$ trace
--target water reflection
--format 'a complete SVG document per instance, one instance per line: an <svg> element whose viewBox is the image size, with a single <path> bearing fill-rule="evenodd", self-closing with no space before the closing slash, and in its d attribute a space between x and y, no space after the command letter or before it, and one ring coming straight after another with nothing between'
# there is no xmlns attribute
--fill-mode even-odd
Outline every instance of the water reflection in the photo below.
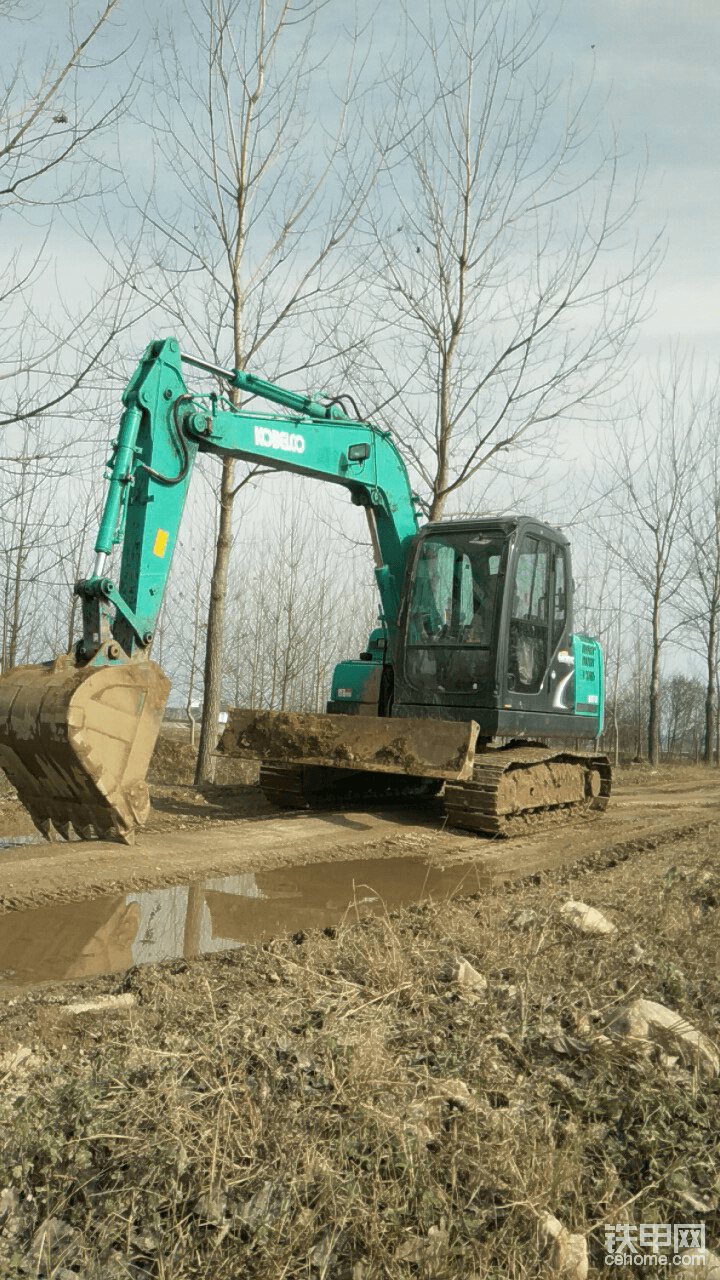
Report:
<svg viewBox="0 0 720 1280"><path fill-rule="evenodd" d="M286 932L338 924L344 919L422 900L471 893L491 882L479 863L457 865L444 870L417 859L395 858L368 862L356 860L221 877L170 888L162 888L74 903L56 904L31 911L12 913L0 917L0 989L52 980L92 976L159 961L219 951Z"/></svg>

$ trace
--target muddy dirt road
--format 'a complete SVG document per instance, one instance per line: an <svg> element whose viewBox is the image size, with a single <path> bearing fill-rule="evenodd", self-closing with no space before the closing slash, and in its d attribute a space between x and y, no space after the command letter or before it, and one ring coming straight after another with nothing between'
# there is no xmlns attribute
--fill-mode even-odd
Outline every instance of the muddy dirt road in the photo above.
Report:
<svg viewBox="0 0 720 1280"><path fill-rule="evenodd" d="M694 1223L714 1250L720 1238L720 1091L714 1066L720 1023L720 775L700 768L621 773L607 814L504 843L444 829L437 805L279 815L251 784L196 793L178 777L155 786L153 821L135 846L18 844L0 851L0 1132L0 1277L77 1275L92 1280L148 1276L265 1279L269 1276L509 1276L518 1280L555 1275L538 1231L539 1216L550 1213L587 1246L590 1274L605 1274L606 1224ZM611 1029L620 1006L637 1014L637 1002L662 1006L705 1047L702 1065L690 1047ZM0 837L33 837L22 812L9 794L0 797ZM566 910L569 898L598 910L609 932L583 933Z"/></svg>
<svg viewBox="0 0 720 1280"><path fill-rule="evenodd" d="M720 781L715 772L697 768L649 770L638 768L618 775L609 809L602 817L581 819L522 839L496 840L447 828L439 802L427 801L404 807L375 806L352 811L281 812L269 806L253 784L209 787L201 796L190 785L154 785L153 816L134 848L100 842L69 844L34 842L32 825L17 800L6 794L0 807L0 839L26 841L0 848L0 911L4 912L187 883L212 877L265 872L284 867L351 861L372 866L373 861L403 857L420 859L434 867L472 864L479 883L499 883L572 862L629 842L670 841L688 829L715 826L720 818Z"/></svg>

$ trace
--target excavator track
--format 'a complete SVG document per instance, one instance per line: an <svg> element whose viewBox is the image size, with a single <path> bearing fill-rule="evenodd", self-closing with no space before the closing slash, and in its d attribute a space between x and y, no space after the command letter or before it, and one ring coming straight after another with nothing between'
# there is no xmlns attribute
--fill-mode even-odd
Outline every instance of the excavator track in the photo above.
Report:
<svg viewBox="0 0 720 1280"><path fill-rule="evenodd" d="M260 768L259 786L268 802L281 808L306 809L310 807L310 803L303 790L303 784L305 769L303 765L265 765Z"/></svg>
<svg viewBox="0 0 720 1280"><path fill-rule="evenodd" d="M447 783L444 797L449 824L493 835L509 837L521 835L593 812L601 812L607 807L611 786L611 768L608 759L603 756L555 750L538 746L513 746L476 755L471 781Z"/></svg>
<svg viewBox="0 0 720 1280"><path fill-rule="evenodd" d="M266 799L281 808L304 809L349 803L411 799L436 795L442 787L444 780L370 771L368 772L299 764L266 764L260 768L259 785Z"/></svg>
<svg viewBox="0 0 720 1280"><path fill-rule="evenodd" d="M513 837L606 809L610 794L611 770L607 757L554 750L540 746L512 746L482 753L475 758L472 779L446 783L443 800L449 824L495 836ZM348 800L372 800L382 798L437 793L443 780L388 776L292 763L262 765L259 784L268 802L282 808L305 809Z"/></svg>

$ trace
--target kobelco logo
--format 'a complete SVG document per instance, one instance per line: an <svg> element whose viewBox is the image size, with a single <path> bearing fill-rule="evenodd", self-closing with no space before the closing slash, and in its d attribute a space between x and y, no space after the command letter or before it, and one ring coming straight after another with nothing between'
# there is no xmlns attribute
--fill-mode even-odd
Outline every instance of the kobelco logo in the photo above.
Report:
<svg viewBox="0 0 720 1280"><path fill-rule="evenodd" d="M255 426L254 431L254 445L299 454L303 454L305 447L305 441L303 436L260 426Z"/></svg>

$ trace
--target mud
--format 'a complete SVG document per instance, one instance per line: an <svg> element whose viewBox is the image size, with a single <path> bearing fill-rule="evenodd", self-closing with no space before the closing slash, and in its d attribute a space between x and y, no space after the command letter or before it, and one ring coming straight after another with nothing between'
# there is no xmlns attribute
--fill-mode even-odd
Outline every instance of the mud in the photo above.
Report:
<svg viewBox="0 0 720 1280"><path fill-rule="evenodd" d="M720 817L720 771L696 767L631 768L617 774L607 812L573 819L554 829L502 840L449 827L440 798L304 812L277 810L265 800L257 785L258 765L235 759L217 760L216 784L198 790L191 785L194 753L185 727L164 728L150 767L151 815L134 848L98 841L64 844L33 841L38 833L10 785L0 777L0 913L171 888L229 876L262 875L283 868L315 867L319 864L388 863L398 858L418 859L434 868L470 863L482 880L497 883L568 864L631 842L670 841L689 828L715 827ZM290 919L281 927L294 928Z"/></svg>
<svg viewBox="0 0 720 1280"><path fill-rule="evenodd" d="M720 777L699 767L650 776L629 772L618 779L606 814L573 820L551 831L501 841L449 828L439 800L426 799L407 806L389 805L318 812L281 812L269 805L253 784L217 785L200 792L187 785L152 785L152 819L133 849L103 842L16 845L0 849L0 912L179 885L226 875L259 874L281 867L418 857L436 866L473 862L481 876L504 881L567 864L632 841L671 840L685 829L716 826L720 815ZM4 796L0 835L8 838L32 834L33 828L18 801Z"/></svg>
<svg viewBox="0 0 720 1280"><path fill-rule="evenodd" d="M371 717L231 709L219 750L227 755L270 761L408 774L412 776L463 779L471 776L474 746L478 727L472 722L452 722L403 718L385 719Z"/></svg>
<svg viewBox="0 0 720 1280"><path fill-rule="evenodd" d="M139 965L223 951L281 934L316 928L328 928L407 904L471 894L489 883L474 864L458 864L446 869L410 856L371 861L353 860L207 879L187 885L104 897L78 903L59 903L7 916L0 931L0 997L10 995L26 985L107 974Z"/></svg>

